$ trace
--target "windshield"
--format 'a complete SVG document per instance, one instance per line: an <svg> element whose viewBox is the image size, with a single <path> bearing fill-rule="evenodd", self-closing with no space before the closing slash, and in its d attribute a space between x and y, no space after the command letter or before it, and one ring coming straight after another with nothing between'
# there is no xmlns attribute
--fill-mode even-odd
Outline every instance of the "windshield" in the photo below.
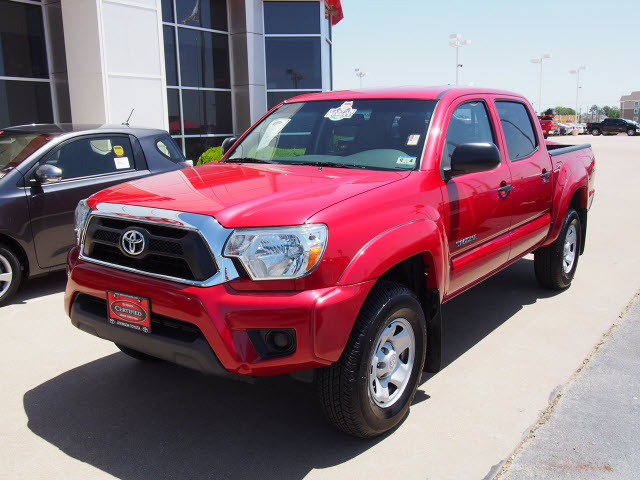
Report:
<svg viewBox="0 0 640 480"><path fill-rule="evenodd" d="M384 99L347 101L341 100L285 104L272 113L250 132L247 136L233 151L226 161L309 165L387 170L413 170L418 167L427 131L436 102L430 100Z"/></svg>
<svg viewBox="0 0 640 480"><path fill-rule="evenodd" d="M8 171L16 167L33 153L52 139L55 135L30 132L8 131L0 131L0 176L4 176Z"/></svg>

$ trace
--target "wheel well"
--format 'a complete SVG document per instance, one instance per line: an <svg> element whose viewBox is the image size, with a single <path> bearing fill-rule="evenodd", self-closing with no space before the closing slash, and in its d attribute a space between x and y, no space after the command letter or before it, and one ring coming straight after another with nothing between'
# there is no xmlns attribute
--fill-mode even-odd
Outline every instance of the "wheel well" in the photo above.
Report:
<svg viewBox="0 0 640 480"><path fill-rule="evenodd" d="M581 256L584 252L586 243L587 223L587 213L588 211L586 207L587 202L586 197L586 188L579 188L574 194L570 202L569 208L574 208L578 214L581 224L581 235L579 252Z"/></svg>
<svg viewBox="0 0 640 480"><path fill-rule="evenodd" d="M440 306L440 294L437 288L437 279L435 273L433 258L431 252L424 252L410 257L395 265L382 275L379 280L386 280L399 283L412 290L419 300L426 318L427 326L427 353L423 370L434 373L439 371L441 365L442 347L441 341L442 335L442 318Z"/></svg>
<svg viewBox="0 0 640 480"><path fill-rule="evenodd" d="M4 244L14 252L20 261L26 278L29 274L29 263L28 258L26 253L19 243L12 238L6 235L0 233L0 244Z"/></svg>

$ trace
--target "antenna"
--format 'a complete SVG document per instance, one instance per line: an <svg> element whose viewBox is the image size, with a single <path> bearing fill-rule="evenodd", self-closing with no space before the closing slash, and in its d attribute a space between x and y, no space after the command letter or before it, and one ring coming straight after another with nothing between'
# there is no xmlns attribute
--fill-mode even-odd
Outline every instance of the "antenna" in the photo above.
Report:
<svg viewBox="0 0 640 480"><path fill-rule="evenodd" d="M129 116L126 121L121 124L123 125L129 126L129 121L135 109L136 108L132 108L131 112Z"/></svg>

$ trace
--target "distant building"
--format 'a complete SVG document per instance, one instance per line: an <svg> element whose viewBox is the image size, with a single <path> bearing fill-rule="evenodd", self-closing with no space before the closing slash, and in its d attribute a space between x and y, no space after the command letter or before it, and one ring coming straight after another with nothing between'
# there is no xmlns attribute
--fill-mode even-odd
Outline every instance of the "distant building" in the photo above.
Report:
<svg viewBox="0 0 640 480"><path fill-rule="evenodd" d="M242 133L271 107L288 98L301 94L332 90L332 28L343 16L339 0L0 0L0 127L31 123L48 123L121 124L133 112L130 124L168 129L190 159L195 160L207 148L220 145L224 138Z"/></svg>
<svg viewBox="0 0 640 480"><path fill-rule="evenodd" d="M639 121L640 113L640 91L634 91L629 95L625 95L621 97L620 102L620 111L621 117L628 120Z"/></svg>

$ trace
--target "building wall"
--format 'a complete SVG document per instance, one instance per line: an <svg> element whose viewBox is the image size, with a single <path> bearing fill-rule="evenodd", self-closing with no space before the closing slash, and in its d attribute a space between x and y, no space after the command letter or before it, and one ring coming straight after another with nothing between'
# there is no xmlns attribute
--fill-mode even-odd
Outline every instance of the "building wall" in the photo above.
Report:
<svg viewBox="0 0 640 480"><path fill-rule="evenodd" d="M621 97L620 104L621 117L628 120L639 121L640 117L640 91L636 91L628 95Z"/></svg>

